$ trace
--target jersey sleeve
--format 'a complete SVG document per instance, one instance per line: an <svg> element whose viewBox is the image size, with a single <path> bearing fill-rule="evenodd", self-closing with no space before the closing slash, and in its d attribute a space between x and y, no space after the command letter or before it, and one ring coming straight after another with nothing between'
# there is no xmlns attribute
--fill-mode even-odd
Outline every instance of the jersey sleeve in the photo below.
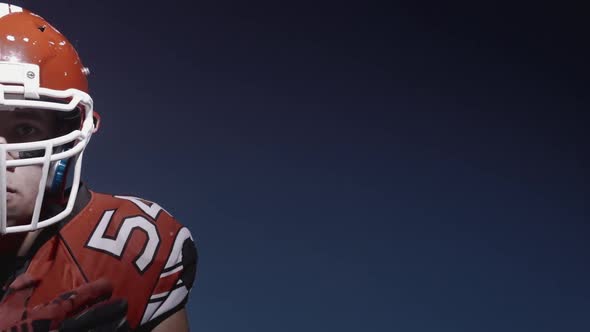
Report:
<svg viewBox="0 0 590 332"><path fill-rule="evenodd" d="M198 258L197 250L190 232L186 227L182 227L177 233L169 255L164 266L161 270L157 281L153 291L150 296L140 324L140 330L149 330L164 320L184 307L188 299L189 294L195 281Z"/></svg>

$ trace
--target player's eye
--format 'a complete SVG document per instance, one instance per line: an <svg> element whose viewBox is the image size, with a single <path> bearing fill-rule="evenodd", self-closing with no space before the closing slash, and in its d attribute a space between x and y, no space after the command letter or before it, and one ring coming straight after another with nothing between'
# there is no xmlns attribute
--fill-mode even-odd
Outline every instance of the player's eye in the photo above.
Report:
<svg viewBox="0 0 590 332"><path fill-rule="evenodd" d="M27 138L33 136L39 132L38 128L35 127L31 125L25 124L23 124L18 126L14 129L19 138Z"/></svg>

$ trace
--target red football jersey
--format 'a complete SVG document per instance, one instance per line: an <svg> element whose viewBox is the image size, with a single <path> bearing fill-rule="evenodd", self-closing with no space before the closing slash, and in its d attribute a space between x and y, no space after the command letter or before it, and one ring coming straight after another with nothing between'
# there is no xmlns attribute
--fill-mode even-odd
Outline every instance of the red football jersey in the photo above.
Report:
<svg viewBox="0 0 590 332"><path fill-rule="evenodd" d="M180 224L158 204L134 197L106 195L88 191L90 199L86 205L37 250L29 262L26 272L43 280L28 303L31 307L49 301L59 294L77 287L86 282L106 277L113 283L114 289L113 298L122 297L128 300L128 320L131 327L136 328L151 321L158 321L182 308L194 281L197 257L192 237L188 229Z"/></svg>

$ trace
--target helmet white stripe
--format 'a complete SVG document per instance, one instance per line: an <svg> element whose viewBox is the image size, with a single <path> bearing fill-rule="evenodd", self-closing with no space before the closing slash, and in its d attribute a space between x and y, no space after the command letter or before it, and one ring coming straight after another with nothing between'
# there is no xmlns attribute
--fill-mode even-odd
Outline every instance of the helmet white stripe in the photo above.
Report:
<svg viewBox="0 0 590 332"><path fill-rule="evenodd" d="M4 3L0 3L0 18L11 13L18 12L22 12L22 8L18 6L8 4Z"/></svg>

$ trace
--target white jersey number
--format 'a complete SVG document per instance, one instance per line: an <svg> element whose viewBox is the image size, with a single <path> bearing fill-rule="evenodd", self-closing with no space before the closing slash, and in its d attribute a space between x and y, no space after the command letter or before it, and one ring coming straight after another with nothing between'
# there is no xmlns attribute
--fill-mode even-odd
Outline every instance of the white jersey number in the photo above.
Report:
<svg viewBox="0 0 590 332"><path fill-rule="evenodd" d="M141 251L138 254L134 262L135 266L141 274L150 266L153 261L160 243L160 239L155 225L143 216L134 216L123 219L113 238L105 234L116 210L108 210L103 215L100 221L86 245L88 247L111 255L120 259L134 231L140 231L146 234L147 240Z"/></svg>

